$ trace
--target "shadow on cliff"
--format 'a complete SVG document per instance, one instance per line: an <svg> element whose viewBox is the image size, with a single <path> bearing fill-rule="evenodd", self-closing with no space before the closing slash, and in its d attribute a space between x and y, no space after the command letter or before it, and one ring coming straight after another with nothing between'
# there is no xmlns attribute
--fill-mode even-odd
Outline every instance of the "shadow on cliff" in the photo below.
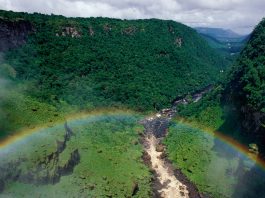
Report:
<svg viewBox="0 0 265 198"><path fill-rule="evenodd" d="M236 183L233 187L233 191L232 198L265 198L265 171L258 165L253 161L245 158L245 156L239 152L237 150L233 149L224 142L219 140L219 139L215 137L213 149L219 156L224 158L230 160L237 158L239 159L239 163L236 171L231 171L227 170L227 176L232 175L236 178ZM234 139L247 147L251 143L258 143L262 145L261 143L263 139L256 134L252 134L248 131L243 129L242 124L242 117L240 117L240 113L234 107L228 106L223 106L224 112L224 116L223 118L225 121L222 126L216 130L220 133L226 135ZM260 147L259 149L263 154L264 148Z"/></svg>
<svg viewBox="0 0 265 198"><path fill-rule="evenodd" d="M239 166L237 171L238 173L238 181L234 188L234 192L232 196L232 198L265 198L265 172L261 168L256 165L253 166L250 170L246 170L243 166Z"/></svg>

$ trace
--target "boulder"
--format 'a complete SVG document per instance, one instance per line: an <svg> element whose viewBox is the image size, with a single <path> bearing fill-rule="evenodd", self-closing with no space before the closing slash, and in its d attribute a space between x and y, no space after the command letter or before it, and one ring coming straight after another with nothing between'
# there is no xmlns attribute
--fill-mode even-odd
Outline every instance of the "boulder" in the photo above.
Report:
<svg viewBox="0 0 265 198"><path fill-rule="evenodd" d="M156 151L159 152L163 152L164 150L164 146L160 144L156 146Z"/></svg>

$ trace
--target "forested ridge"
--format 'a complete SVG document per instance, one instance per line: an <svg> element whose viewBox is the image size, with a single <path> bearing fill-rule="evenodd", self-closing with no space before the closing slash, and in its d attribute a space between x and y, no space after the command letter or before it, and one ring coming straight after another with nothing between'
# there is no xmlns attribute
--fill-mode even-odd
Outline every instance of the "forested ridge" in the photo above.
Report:
<svg viewBox="0 0 265 198"><path fill-rule="evenodd" d="M123 20L104 18L66 18L62 16L19 13L1 11L2 20L12 21L25 20L32 24L33 30L28 37L27 43L6 53L5 59L16 71L18 80L30 82L29 95L51 104L57 104L61 102L84 107L119 105L141 110L158 109L168 105L176 97L199 89L215 82L220 77L220 70L224 69L225 60L217 55L194 30L177 22L153 19L147 20Z"/></svg>
<svg viewBox="0 0 265 198"><path fill-rule="evenodd" d="M183 116L191 120L201 123L202 125L211 127L215 130L218 130L242 142L247 145L254 143L258 144L260 154L265 155L265 110L265 57L265 45L264 41L265 37L265 20L263 19L256 27L250 36L249 40L237 59L229 70L228 74L219 85L214 88L211 92L198 103L191 104L186 107L182 107L180 113Z"/></svg>
<svg viewBox="0 0 265 198"><path fill-rule="evenodd" d="M252 140L258 143L264 156L265 150L265 90L265 41L265 19L263 19L256 27L252 34L251 33L250 39L246 46L241 53L239 58L235 64L229 77L227 85L225 87L225 92L224 96L227 103L231 103L235 106L238 111L240 121L243 135L244 134L250 135Z"/></svg>
<svg viewBox="0 0 265 198"><path fill-rule="evenodd" d="M160 177L155 171L161 167L171 175L175 175L181 185L174 187L183 197L185 189L189 191L189 196L197 192L203 197L263 197L264 177L256 160L265 156L265 44L265 20L263 19L255 29L245 47L231 67L232 59L210 47L206 40L191 28L173 21L153 19L143 20L125 20L105 18L66 18L65 16L21 13L0 10L0 139L1 157L0 192L5 196L46 196L55 195L61 197L69 196L116 197L153 197L157 192L167 188L173 180L166 178L161 186L156 184L156 179ZM165 138L154 139L149 142L143 142L158 132L165 134ZM156 152L148 154L149 149ZM195 184L197 188L190 189Z"/></svg>
<svg viewBox="0 0 265 198"><path fill-rule="evenodd" d="M249 41L244 49L241 53L239 58L232 69L231 78L229 85L233 94L241 105L246 105L252 109L258 111L265 113L265 66L264 68L265 62L265 42L264 44L265 36L265 19L263 19L257 26L253 32L250 37L250 41ZM237 99L240 98L240 100Z"/></svg>

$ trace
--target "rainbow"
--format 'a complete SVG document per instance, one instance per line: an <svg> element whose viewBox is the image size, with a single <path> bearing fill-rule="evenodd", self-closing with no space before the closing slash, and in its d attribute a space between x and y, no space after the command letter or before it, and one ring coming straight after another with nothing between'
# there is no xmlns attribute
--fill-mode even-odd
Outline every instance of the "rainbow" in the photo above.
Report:
<svg viewBox="0 0 265 198"><path fill-rule="evenodd" d="M59 126L63 125L66 121L71 122L79 120L84 120L86 119L99 117L106 116L131 116L140 115L140 114L130 110L107 108L109 109L100 109L93 111L85 112L81 112L75 113L65 116L65 118L55 123L37 126L31 129L27 128L14 132L12 135L8 136L0 141L0 150L3 149L32 135L42 131L48 128Z"/></svg>
<svg viewBox="0 0 265 198"><path fill-rule="evenodd" d="M185 125L194 129L199 129L199 131L206 133L216 138L220 141L227 145L231 148L237 151L248 159L254 162L262 169L265 171L265 160L258 155L250 152L248 147L246 145L242 144L236 140L231 137L224 134L223 133L204 126L202 126L198 123L189 121L187 119L183 118L177 118L177 122Z"/></svg>
<svg viewBox="0 0 265 198"><path fill-rule="evenodd" d="M53 124L53 126L46 125L38 126L32 129L25 129L18 131L4 139L0 140L0 150L12 145L17 142L31 136L31 135L52 127L63 125L66 121L70 123L71 122L80 120L84 120L89 118L93 118L105 116L131 116L142 115L138 112L133 111L126 109L118 109L111 108L107 109L100 109L95 111L85 112L80 112L69 115L65 117L65 120L58 121L58 122ZM190 122L182 118L177 118L177 122L184 124L194 129L198 129L201 131L211 135L218 139L230 147L239 152L258 165L265 171L265 160L260 157L254 154L250 153L248 147L240 143L234 139L222 133L209 128L200 126L200 124L194 122Z"/></svg>

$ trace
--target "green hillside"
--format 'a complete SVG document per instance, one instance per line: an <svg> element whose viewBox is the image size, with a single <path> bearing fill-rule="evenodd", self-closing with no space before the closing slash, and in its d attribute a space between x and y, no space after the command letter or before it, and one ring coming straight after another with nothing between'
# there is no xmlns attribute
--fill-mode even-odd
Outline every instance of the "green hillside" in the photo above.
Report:
<svg viewBox="0 0 265 198"><path fill-rule="evenodd" d="M159 191L174 183L165 173L176 176L181 185L175 186L182 196L186 196L184 190L188 190L191 198L200 196L220 198L227 197L263 197L265 172L258 167L254 158L265 153L265 19L257 26L232 68L228 67L234 60L230 55L232 49L226 44L234 42L235 51L241 50L242 44L232 32L220 32L231 37L231 41L222 41L208 35L200 35L194 29L173 21L153 19L139 20L125 20L105 18L68 18L63 16L21 13L0 10L0 177L0 197L155 197L157 193L167 196ZM150 138L156 131L166 135L162 138ZM239 143L256 148L249 151ZM178 106L166 110L178 99ZM160 167L166 171L156 171ZM159 180L164 177L170 179ZM249 157L250 151L253 158Z"/></svg>
<svg viewBox="0 0 265 198"><path fill-rule="evenodd" d="M232 79L229 85L231 86L232 92L235 97L240 97L241 99L240 101L242 105L245 105L257 111L265 112L265 66L264 68L265 62L265 45L264 41L265 37L265 20L263 19L255 29L251 36L250 35L250 40L245 47L235 65L234 70L232 73Z"/></svg>
<svg viewBox="0 0 265 198"><path fill-rule="evenodd" d="M171 21L165 21L153 19L149 20L123 20L103 18L66 18L62 16L16 13L1 11L0 16L7 21L28 21L34 26L26 44L12 50L5 55L6 62L11 65L17 73L17 80L31 83L28 94L33 97L52 104L57 104L61 102L86 108L97 106L121 105L140 110L159 109L170 104L175 97L194 91L214 82L218 79L220 71L225 65L225 60L218 56L194 30L184 25Z"/></svg>
<svg viewBox="0 0 265 198"><path fill-rule="evenodd" d="M240 115L241 125L242 129L248 133L259 145L263 153L265 153L265 108L265 41L264 43L265 35L265 20L263 19L257 26L251 35L249 41L244 49L241 54L235 65L231 74L229 82L226 87L226 95L227 101L231 103L236 106L238 110Z"/></svg>
<svg viewBox="0 0 265 198"><path fill-rule="evenodd" d="M263 156L265 152L265 129L264 125L265 121L265 60L265 45L264 41L265 37L265 20L263 19L257 26L251 35L249 40L230 70L229 74L224 82L218 86L210 93L198 103L189 105L188 107L182 107L181 111L181 115L187 117L191 120L196 120L205 126L209 126L224 133L233 137L247 145L254 143L258 144L259 150Z"/></svg>
<svg viewBox="0 0 265 198"><path fill-rule="evenodd" d="M228 76L223 82L216 86L204 97L200 101L179 107L179 116L169 129L169 133L165 141L169 157L175 166L181 169L191 181L193 181L202 192L206 192L211 197L231 197L235 198L242 197L264 197L264 171L259 169L258 163L248 159L249 156L259 157L264 160L265 152L265 114L264 110L265 106L265 41L265 20L263 19L256 27L249 40L231 69ZM240 143L245 146L246 155L239 154L228 145L227 140L223 140L219 135Z"/></svg>
<svg viewBox="0 0 265 198"><path fill-rule="evenodd" d="M143 163L141 158L142 152L142 147L138 141L138 135L143 129L136 124L140 117L136 115L131 115L120 113L116 115L104 113L105 114L92 115L85 118L69 121L69 126L73 133L73 137L70 137L62 151L58 152L58 142L63 141L65 136L65 127L61 125L52 126L35 132L29 139L25 139L5 149L1 149L0 156L1 156L0 169L1 169L0 180L1 188L0 197L97 197L138 197L140 198L151 197L151 175L148 169ZM73 157L73 153L77 153L77 157Z"/></svg>

